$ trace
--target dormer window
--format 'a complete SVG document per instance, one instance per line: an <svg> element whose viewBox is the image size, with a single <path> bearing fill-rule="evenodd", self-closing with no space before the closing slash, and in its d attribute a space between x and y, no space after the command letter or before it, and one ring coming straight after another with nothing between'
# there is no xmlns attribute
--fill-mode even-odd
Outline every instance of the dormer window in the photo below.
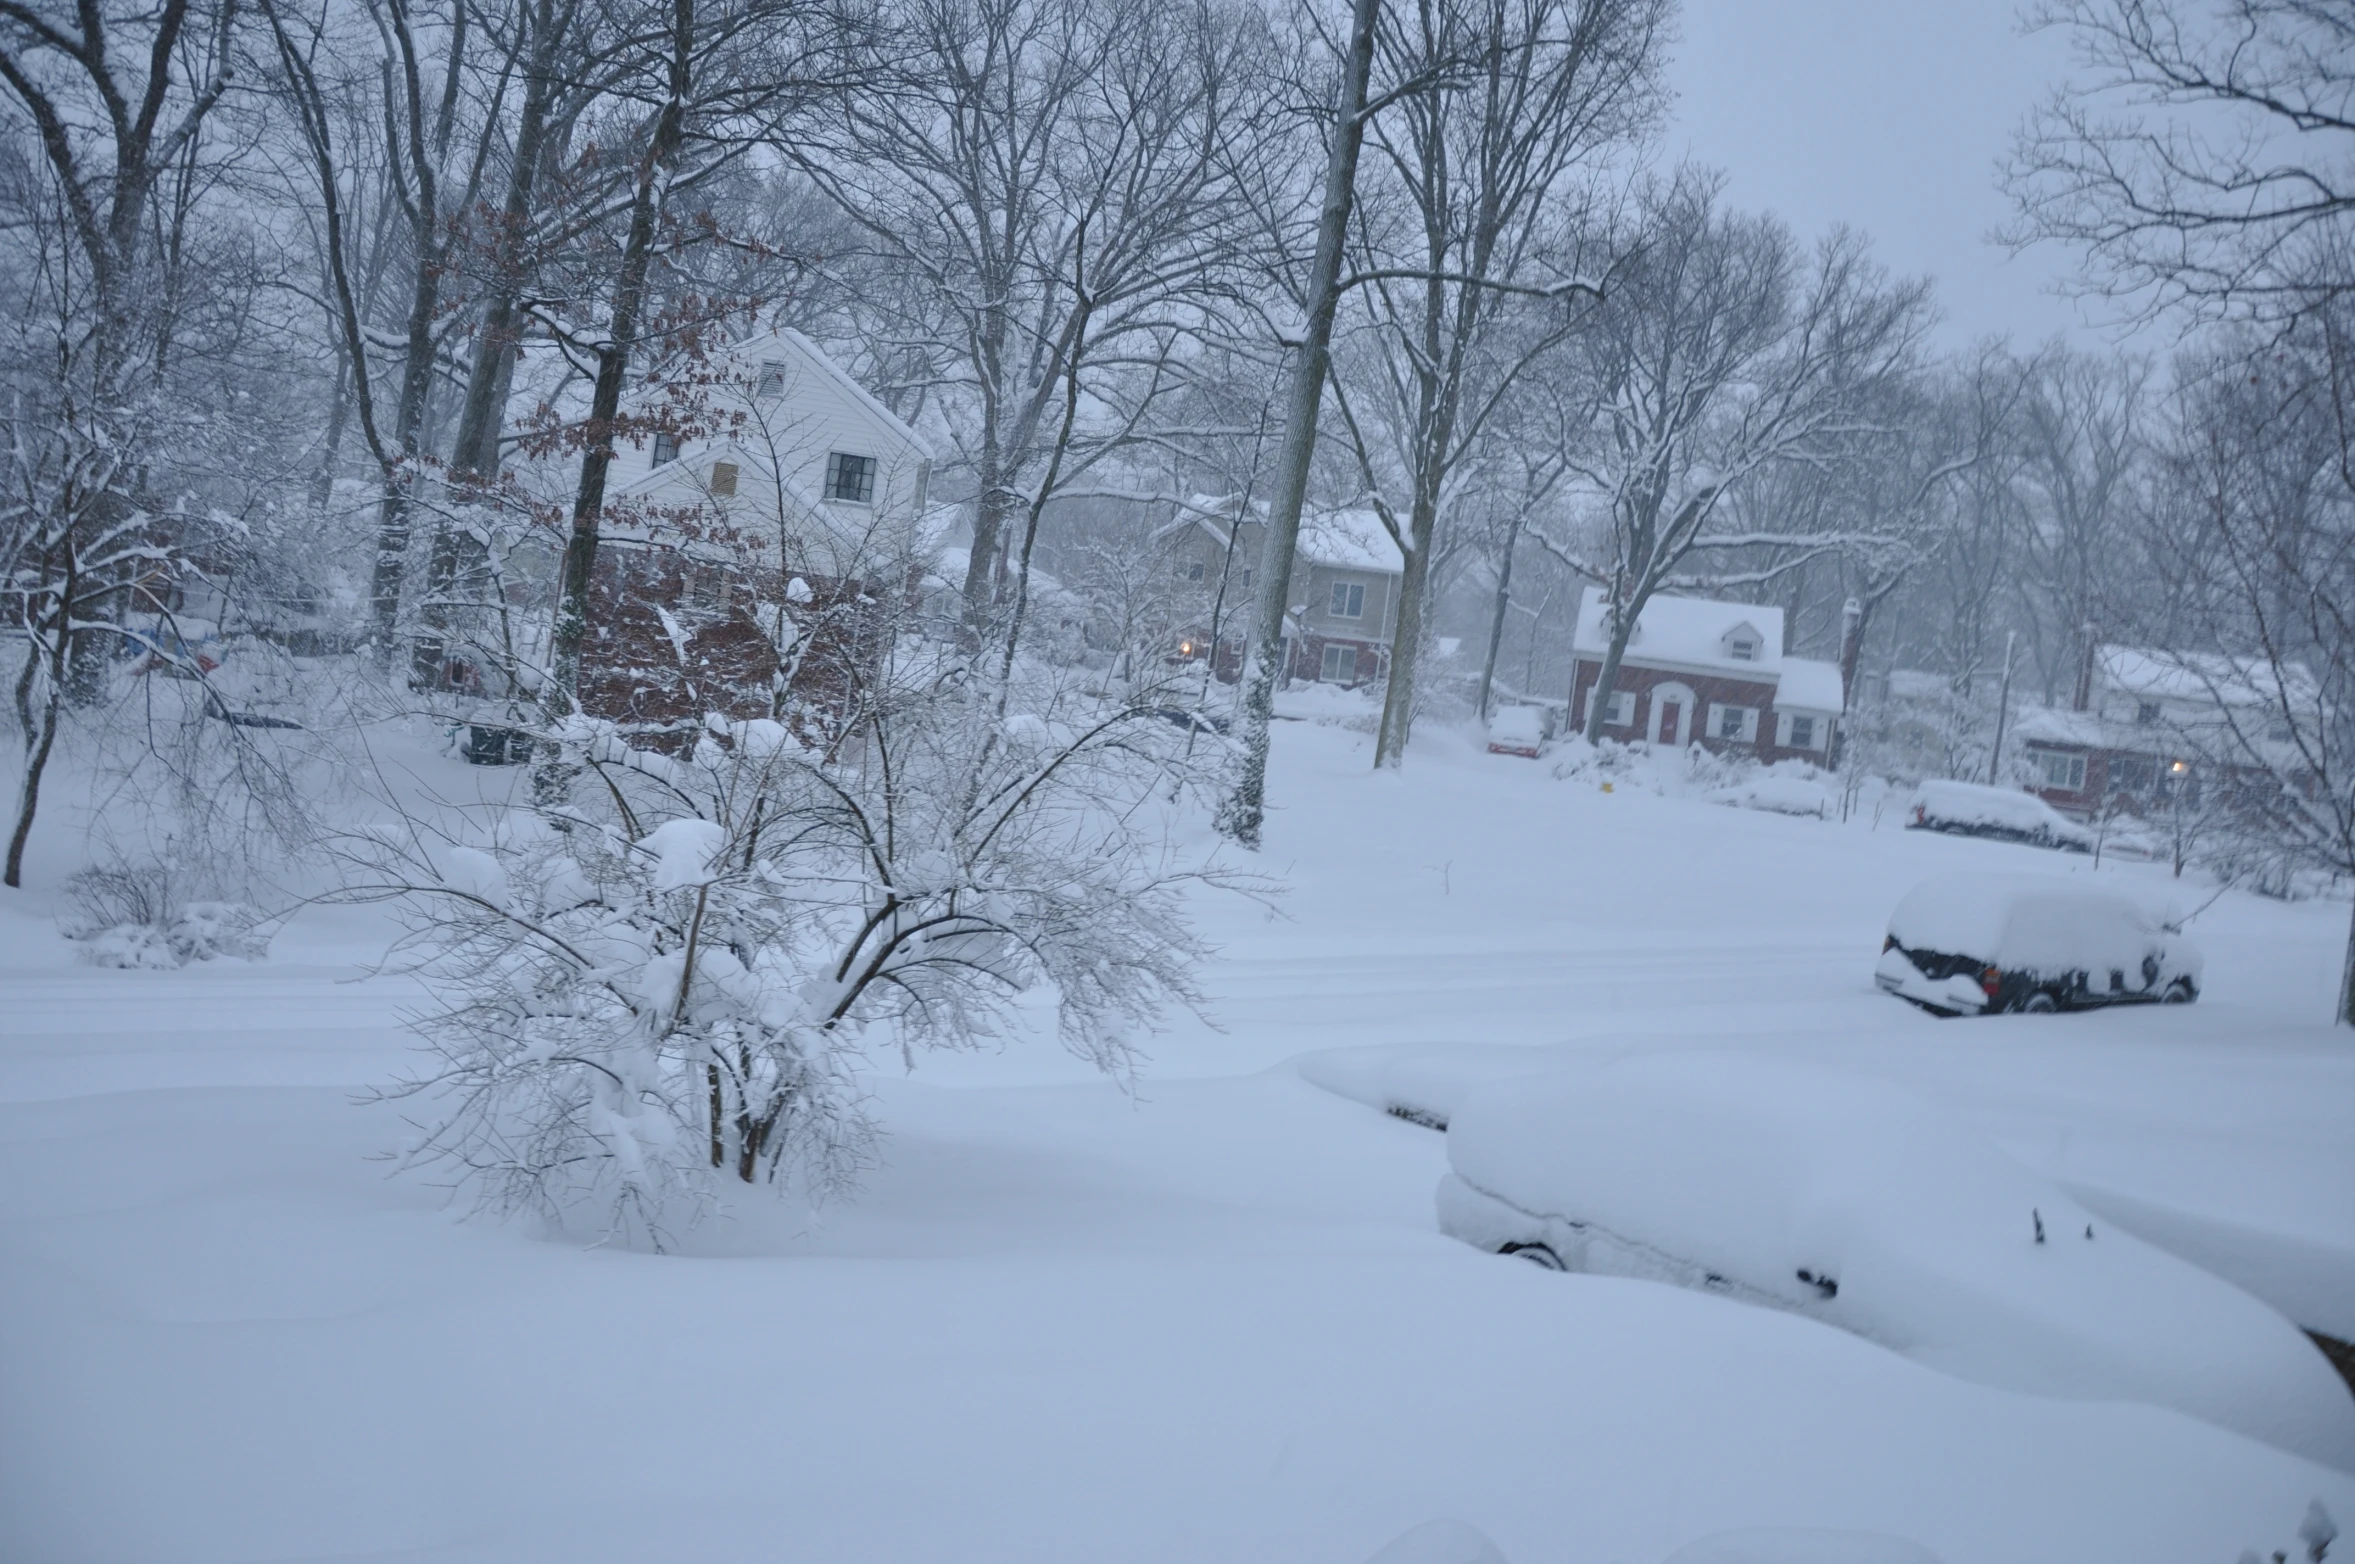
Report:
<svg viewBox="0 0 2355 1564"><path fill-rule="evenodd" d="M1728 643L1729 655L1733 660L1747 662L1757 661L1758 644L1755 640L1736 638Z"/></svg>

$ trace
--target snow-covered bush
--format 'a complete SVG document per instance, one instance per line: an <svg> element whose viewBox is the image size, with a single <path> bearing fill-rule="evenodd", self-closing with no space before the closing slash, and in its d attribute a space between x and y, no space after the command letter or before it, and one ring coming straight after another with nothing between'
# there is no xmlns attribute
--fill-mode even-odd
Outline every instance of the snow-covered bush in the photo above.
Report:
<svg viewBox="0 0 2355 1564"><path fill-rule="evenodd" d="M63 889L68 909L59 926L66 937L82 944L82 959L94 965L131 969L169 969L226 956L256 961L267 953L267 935L256 932L257 917L251 908L238 903L184 898L169 871L159 866L90 868L68 878Z"/></svg>
<svg viewBox="0 0 2355 1564"><path fill-rule="evenodd" d="M779 722L710 720L692 753L680 759L625 748L610 727L579 718L536 738L572 791L562 809L501 810L470 835L385 834L358 842L353 893L402 896L413 910L406 953L449 1003L418 1021L437 1066L399 1088L420 1133L410 1160L446 1168L492 1209L532 1208L562 1222L592 1212L610 1235L659 1245L731 1185L772 1184L817 1195L847 1186L866 1163L873 1134L858 1081L866 1050L970 1046L998 1030L1024 991L1051 990L1064 1042L1079 1056L1119 1073L1166 1004L1197 1004L1189 973L1198 951L1179 904L1181 883L1219 875L1169 846L1174 814L1186 808L1188 735L1148 710L1066 700L1004 715L946 660L935 670L896 667L890 688L827 750L811 749Z"/></svg>

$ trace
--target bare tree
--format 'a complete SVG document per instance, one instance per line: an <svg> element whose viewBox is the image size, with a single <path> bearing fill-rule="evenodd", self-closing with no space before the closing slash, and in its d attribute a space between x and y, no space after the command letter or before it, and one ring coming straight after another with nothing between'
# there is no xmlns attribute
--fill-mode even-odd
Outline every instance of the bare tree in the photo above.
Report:
<svg viewBox="0 0 2355 1564"><path fill-rule="evenodd" d="M1668 7L1657 0L1442 0L1415 8L1384 34L1377 68L1385 81L1425 83L1370 129L1380 181L1368 207L1388 220L1369 223L1363 272L1349 282L1368 288L1370 362L1336 386L1373 506L1400 545L1403 563L1384 710L1374 755L1377 767L1401 764L1412 723L1418 654L1433 583L1434 539L1455 478L1527 367L1573 332L1596 279L1583 276L1586 197L1606 156L1646 132L1661 108Z"/></svg>
<svg viewBox="0 0 2355 1564"><path fill-rule="evenodd" d="M1265 32L1253 15L1210 0L1138 10L1087 0L917 0L908 7L876 89L854 95L833 123L807 126L788 151L863 233L876 278L864 301L902 378L957 405L951 431L973 489L973 544L963 585L969 639L974 646L1018 591L1009 553L1053 494L1149 433L1156 405L1184 384L1182 349L1226 286L1244 229L1236 169L1265 109L1257 82Z"/></svg>
<svg viewBox="0 0 2355 1564"><path fill-rule="evenodd" d="M2308 312L2287 335L2270 337L2260 352L2245 341L2218 343L2177 366L2184 389L2168 434L2148 532L2153 561L2177 589L2144 605L2143 640L2205 697L2209 718L2174 735L2201 758L2203 806L2232 812L2242 830L2260 833L2335 875L2355 875L2355 330L2341 304ZM2355 928L2351 929L2335 1018L2355 1026Z"/></svg>
<svg viewBox="0 0 2355 1564"><path fill-rule="evenodd" d="M112 11L91 2L66 18L21 4L0 5L0 72L11 139L26 134L39 153L11 168L12 332L5 499L0 499L0 581L27 650L14 692L25 752L2 881L15 886L68 703L95 703L141 583L168 575L177 528L151 514L150 472L160 432L190 415L174 379L179 306L191 306L182 238L210 156L201 137L230 83L238 15L237 1L166 0L160 6Z"/></svg>
<svg viewBox="0 0 2355 1564"><path fill-rule="evenodd" d="M2032 25L2067 31L2079 70L2019 129L2005 175L2018 214L2008 236L2016 246L2053 239L2080 251L2083 287L2146 315L2181 307L2198 315L2295 313L2341 296L2349 280L2302 270L2294 261L2308 240L2344 231L2355 197L2355 13L2312 0L2054 0L2030 12Z"/></svg>
<svg viewBox="0 0 2355 1564"><path fill-rule="evenodd" d="M1234 785L1219 807L1219 830L1249 849L1260 846L1269 740L1275 692L1286 650L1285 623L1291 611L1290 584L1326 381L1361 152L1368 125L1386 101L1371 92L1372 63L1380 14L1380 0L1355 0L1328 137L1328 161L1318 217L1316 246L1302 294L1304 325L1284 405L1284 431L1271 492L1250 640L1242 673L1241 754Z"/></svg>
<svg viewBox="0 0 2355 1564"><path fill-rule="evenodd" d="M1743 548L1830 549L1839 538L1734 530L1740 513L1727 499L1758 472L1786 462L1831 467L1877 431L1870 414L1877 388L1912 371L1928 317L1926 284L1892 283L1870 262L1858 237L1836 233L1805 260L1779 223L1722 211L1716 178L1689 170L1656 191L1637 257L1619 270L1610 296L1580 341L1599 414L1597 437L1574 466L1607 507L1605 549L1584 566L1606 585L1607 638L1600 682L1588 698L1585 734L1599 738L1620 661L1645 603L1661 588L1755 585L1762 572L1696 570L1696 552Z"/></svg>

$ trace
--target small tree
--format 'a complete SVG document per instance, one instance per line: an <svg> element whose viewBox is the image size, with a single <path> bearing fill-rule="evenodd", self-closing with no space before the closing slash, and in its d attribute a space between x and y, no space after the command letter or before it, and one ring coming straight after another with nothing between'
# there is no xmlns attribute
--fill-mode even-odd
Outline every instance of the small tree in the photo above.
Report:
<svg viewBox="0 0 2355 1564"><path fill-rule="evenodd" d="M692 754L676 759L623 748L610 727L577 716L542 736L584 780L582 804L555 815L499 810L482 830L359 840L350 894L405 898L414 918L405 951L450 1001L419 1024L439 1064L391 1094L417 1105L414 1161L449 1168L485 1208L599 1213L609 1234L655 1244L733 1185L776 1184L818 1194L848 1186L865 1163L874 1132L857 1087L869 1036L903 1052L970 1045L998 1029L1021 992L1051 988L1065 1044L1108 1072L1125 1072L1164 1006L1200 1004L1189 972L1200 948L1182 913L1181 886L1224 876L1171 850L1166 780L1186 784L1188 735L1146 710L1090 703L1024 678L1017 689L1035 708L999 718L943 642L901 649L831 754L803 746L783 723L710 718Z"/></svg>

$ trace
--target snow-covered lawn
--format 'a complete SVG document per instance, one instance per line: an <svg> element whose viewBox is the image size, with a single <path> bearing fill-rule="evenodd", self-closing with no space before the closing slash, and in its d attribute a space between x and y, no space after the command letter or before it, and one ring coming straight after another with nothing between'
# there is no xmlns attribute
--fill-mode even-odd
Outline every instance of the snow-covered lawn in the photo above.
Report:
<svg viewBox="0 0 2355 1564"><path fill-rule="evenodd" d="M0 907L0 1557L15 1562L393 1559L409 1564L699 1559L1361 1562L1408 1529L1446 1515L1477 1525L1514 1564L1652 1564L1706 1533L1814 1526L1911 1538L1949 1564L2216 1559L2287 1546L2310 1499L2355 1517L2355 1479L2170 1410L2035 1396L1958 1380L1821 1322L1644 1281L1551 1273L1477 1252L1437 1231L1444 1138L1368 1107L1404 1097L1446 1111L1480 1082L1556 1059L1707 1046L1884 1076L1936 1101L2107 1221L2220 1273L2312 1327L2355 1337L2355 1044L2325 1027L2347 907L2224 897L2194 925L2209 962L2197 1006L1941 1022L1877 993L1870 974L1891 905L1921 875L1974 868L2094 873L2086 861L2001 844L1730 809L1578 781L1435 731L1401 776L1366 775L1368 739L1340 727L1280 725L1267 862L1295 886L1278 921L1236 901L1203 906L1224 952L1207 976L1224 1030L1180 1026L1132 1097L1034 1037L875 1080L886 1158L860 1199L821 1215L762 1210L697 1233L686 1256L585 1249L446 1210L437 1191L369 1159L403 1138L395 1113L354 1099L405 1063L395 984L346 982L383 949L386 925L361 909L298 920L264 961L131 973L76 966L37 898ZM2163 868L2104 863L2099 875L2155 884Z"/></svg>

